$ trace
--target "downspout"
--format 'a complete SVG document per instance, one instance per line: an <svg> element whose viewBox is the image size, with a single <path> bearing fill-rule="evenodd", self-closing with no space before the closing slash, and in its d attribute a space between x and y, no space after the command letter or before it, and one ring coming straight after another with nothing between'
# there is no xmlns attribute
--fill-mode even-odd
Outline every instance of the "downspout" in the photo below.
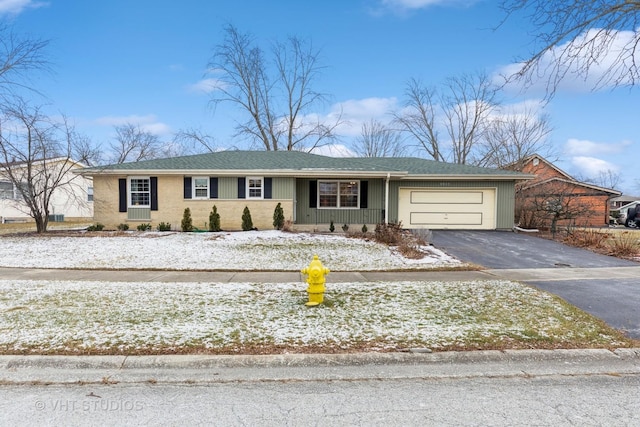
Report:
<svg viewBox="0 0 640 427"><path fill-rule="evenodd" d="M389 189L390 173L387 173L387 176L385 184L385 214L384 223L388 225L389 205Z"/></svg>

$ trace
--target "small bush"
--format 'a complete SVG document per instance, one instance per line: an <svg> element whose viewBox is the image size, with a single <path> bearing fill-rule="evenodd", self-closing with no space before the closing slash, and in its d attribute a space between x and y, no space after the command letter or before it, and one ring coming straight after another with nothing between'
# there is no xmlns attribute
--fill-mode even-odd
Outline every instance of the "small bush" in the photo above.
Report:
<svg viewBox="0 0 640 427"><path fill-rule="evenodd" d="M362 228L361 229L362 233L365 234L367 233L368 229L366 225L367 224L363 224Z"/></svg>
<svg viewBox="0 0 640 427"><path fill-rule="evenodd" d="M149 223L142 223L137 226L137 230L140 231L147 231L151 230L151 224Z"/></svg>
<svg viewBox="0 0 640 427"><path fill-rule="evenodd" d="M185 208L183 215L183 218L181 222L181 228L183 232L189 232L193 231L193 227L191 213L190 208Z"/></svg>
<svg viewBox="0 0 640 427"><path fill-rule="evenodd" d="M594 230L586 229L575 229L570 231L564 239L566 243L572 246L583 248L590 248L599 249L605 247L608 236L606 233L602 233Z"/></svg>
<svg viewBox="0 0 640 427"><path fill-rule="evenodd" d="M333 233L335 230L335 228L333 220L330 222L329 231Z"/></svg>
<svg viewBox="0 0 640 427"><path fill-rule="evenodd" d="M404 233L401 226L401 223L380 223L376 225L374 233L374 238L377 242L389 245L398 245L402 241L404 237Z"/></svg>
<svg viewBox="0 0 640 427"><path fill-rule="evenodd" d="M129 224L125 223L122 223L117 226L117 230L121 231L125 231L129 230Z"/></svg>
<svg viewBox="0 0 640 427"><path fill-rule="evenodd" d="M432 232L428 229L411 229L410 231L415 240L418 245L425 246L429 244L429 243L432 239Z"/></svg>
<svg viewBox="0 0 640 427"><path fill-rule="evenodd" d="M163 232L170 231L171 231L171 224L169 223L162 222L157 225L157 231Z"/></svg>
<svg viewBox="0 0 640 427"><path fill-rule="evenodd" d="M418 243L409 239L404 239L398 246L398 250L405 258L414 259L420 259L424 258L425 254L421 251Z"/></svg>
<svg viewBox="0 0 640 427"><path fill-rule="evenodd" d="M613 239L609 241L609 246L612 254L625 257L634 256L640 254L640 241L638 236L636 232L622 232L613 237Z"/></svg>
<svg viewBox="0 0 640 427"><path fill-rule="evenodd" d="M100 223L97 223L88 227L87 226L87 231L101 231L104 229L104 225Z"/></svg>
<svg viewBox="0 0 640 427"><path fill-rule="evenodd" d="M294 222L290 219L289 219L285 221L283 225L282 231L287 232L293 232L293 226Z"/></svg>
<svg viewBox="0 0 640 427"><path fill-rule="evenodd" d="M275 229L280 230L283 228L285 219L283 209L280 202L279 202L275 208L273 216L273 225Z"/></svg>
<svg viewBox="0 0 640 427"><path fill-rule="evenodd" d="M348 232L349 229L349 225L345 224L340 228L342 228L343 232L346 232L344 233Z"/></svg>
<svg viewBox="0 0 640 427"><path fill-rule="evenodd" d="M249 231L254 229L250 211L248 207L246 205L245 207L242 216L242 230L245 231Z"/></svg>
<svg viewBox="0 0 640 427"><path fill-rule="evenodd" d="M220 222L220 215L217 211L217 207L218 206L214 205L209 215L209 225L208 229L213 232L217 232L221 231Z"/></svg>

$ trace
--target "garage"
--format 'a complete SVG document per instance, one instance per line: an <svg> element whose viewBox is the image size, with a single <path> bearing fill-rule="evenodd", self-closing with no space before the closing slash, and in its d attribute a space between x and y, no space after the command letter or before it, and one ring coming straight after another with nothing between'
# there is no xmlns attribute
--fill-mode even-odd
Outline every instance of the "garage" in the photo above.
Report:
<svg viewBox="0 0 640 427"><path fill-rule="evenodd" d="M496 228L496 188L484 188L448 189L444 190L429 188L399 188L399 218L404 228L455 229L491 230Z"/></svg>

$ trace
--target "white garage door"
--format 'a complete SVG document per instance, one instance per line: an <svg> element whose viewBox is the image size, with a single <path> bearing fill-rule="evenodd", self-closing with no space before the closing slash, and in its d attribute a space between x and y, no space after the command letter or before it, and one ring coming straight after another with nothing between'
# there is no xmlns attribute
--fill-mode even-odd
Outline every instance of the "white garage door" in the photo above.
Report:
<svg viewBox="0 0 640 427"><path fill-rule="evenodd" d="M399 218L404 228L455 229L495 229L496 220L495 213L495 189L453 189L439 190L428 188L401 188L399 194Z"/></svg>

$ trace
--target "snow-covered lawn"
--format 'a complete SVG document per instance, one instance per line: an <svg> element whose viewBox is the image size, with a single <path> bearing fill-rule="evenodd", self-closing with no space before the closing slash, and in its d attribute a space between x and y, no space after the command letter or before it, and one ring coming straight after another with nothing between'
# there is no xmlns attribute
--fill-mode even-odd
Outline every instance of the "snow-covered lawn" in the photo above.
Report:
<svg viewBox="0 0 640 427"><path fill-rule="evenodd" d="M305 283L138 283L0 280L0 353L58 353L79 354L192 353L197 352L234 353L301 351L395 350L408 347L447 349L561 347L601 347L622 346L623 338L601 322L550 295L527 286L509 281L352 283L328 283L323 306L306 308L307 295ZM265 231L226 233L66 233L62 235L0 235L0 267L117 269L272 270L300 271L316 253L327 267L334 271L413 269L459 266L463 264L430 246L422 247L426 257L419 260L406 259L394 249L369 241L341 236Z"/></svg>
<svg viewBox="0 0 640 427"><path fill-rule="evenodd" d="M435 349L464 348L504 348L566 345L573 346L620 346L619 337L600 322L556 298L533 288L509 281L369 283L343 283L327 285L325 304L314 308L305 307L307 296L303 283L127 283L36 281L0 281L0 353L131 354L207 352L217 353L394 350L410 347L427 347Z"/></svg>
<svg viewBox="0 0 640 427"><path fill-rule="evenodd" d="M334 271L361 271L403 269L420 269L447 266L461 266L460 262L431 246L420 247L425 253L425 257L417 260L405 258L394 249L378 243L336 234L287 233L274 230L224 233L127 232L123 233L76 233L71 236L50 235L38 236L10 235L0 236L0 267L11 267L114 269L232 270L275 270L298 271L307 265L316 254L327 267Z"/></svg>

